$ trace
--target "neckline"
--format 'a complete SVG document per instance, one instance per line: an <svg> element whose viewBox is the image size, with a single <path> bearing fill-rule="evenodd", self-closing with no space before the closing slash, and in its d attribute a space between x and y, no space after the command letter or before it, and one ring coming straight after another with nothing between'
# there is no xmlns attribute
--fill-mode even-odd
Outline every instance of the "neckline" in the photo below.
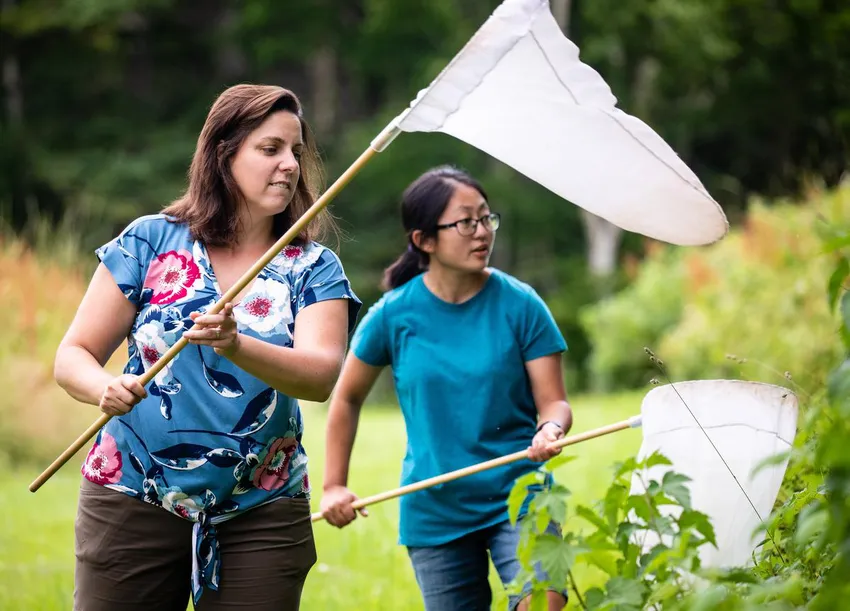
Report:
<svg viewBox="0 0 850 611"><path fill-rule="evenodd" d="M212 282L218 302L224 295L224 291L222 291L208 250L205 244L199 240L194 240L201 254L203 260L198 263L204 266L205 272ZM242 299L251 294L255 284L265 272L267 266L264 266L262 270L252 279L246 287L229 302L234 308L242 303Z"/></svg>
<svg viewBox="0 0 850 611"><path fill-rule="evenodd" d="M424 274L420 274L416 279L422 289L431 301L444 308L455 310L469 307L481 299L490 289L495 282L493 278L496 274L496 270L487 267L489 273L484 283L476 293L464 301L459 303L453 303L444 300L430 290L424 280Z"/></svg>

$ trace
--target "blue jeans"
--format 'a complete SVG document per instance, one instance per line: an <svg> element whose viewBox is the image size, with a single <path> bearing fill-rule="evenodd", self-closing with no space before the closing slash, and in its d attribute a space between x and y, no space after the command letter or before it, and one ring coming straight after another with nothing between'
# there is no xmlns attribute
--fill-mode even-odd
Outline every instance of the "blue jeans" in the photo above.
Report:
<svg viewBox="0 0 850 611"><path fill-rule="evenodd" d="M519 572L521 567L517 557L517 549L520 537L519 527L512 527L509 520L490 526L445 544L431 547L408 547L408 554L412 563L416 579L423 597L426 611L490 611L492 595L488 579L489 570L488 553L503 584L507 586ZM509 596L508 610L513 610L523 598L531 593L531 583L525 583L521 594ZM546 529L548 533L560 535L557 525L553 523ZM537 579L546 579L545 574L537 568ZM566 590L556 590L566 598Z"/></svg>

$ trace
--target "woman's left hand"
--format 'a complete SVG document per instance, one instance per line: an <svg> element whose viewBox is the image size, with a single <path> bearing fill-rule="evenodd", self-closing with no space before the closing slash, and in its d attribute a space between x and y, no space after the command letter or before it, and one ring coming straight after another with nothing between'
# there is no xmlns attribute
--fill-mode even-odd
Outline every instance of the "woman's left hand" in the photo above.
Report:
<svg viewBox="0 0 850 611"><path fill-rule="evenodd" d="M564 430L552 422L547 422L534 437L528 452L529 459L538 462L544 462L561 453L561 447L553 448L552 444L556 441L564 436Z"/></svg>
<svg viewBox="0 0 850 611"><path fill-rule="evenodd" d="M233 356L239 348L240 336L238 332L237 325L233 312L232 303L227 303L219 314L202 314L198 312L192 312L190 316L195 326L182 335L192 344L212 346L217 354L227 357Z"/></svg>

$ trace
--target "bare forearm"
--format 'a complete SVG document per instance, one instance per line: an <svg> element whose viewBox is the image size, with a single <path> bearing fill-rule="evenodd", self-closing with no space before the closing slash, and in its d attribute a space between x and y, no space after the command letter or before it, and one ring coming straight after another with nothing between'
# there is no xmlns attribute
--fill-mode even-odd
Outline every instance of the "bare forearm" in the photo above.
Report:
<svg viewBox="0 0 850 611"><path fill-rule="evenodd" d="M58 384L71 396L78 401L94 405L98 405L106 387L115 376L105 370L90 352L78 346L66 346L58 350L54 364L54 377Z"/></svg>
<svg viewBox="0 0 850 611"><path fill-rule="evenodd" d="M568 401L564 400L550 402L538 408L539 422L552 421L558 424L566 432L570 430L572 426L572 411Z"/></svg>
<svg viewBox="0 0 850 611"><path fill-rule="evenodd" d="M335 486L347 486L350 461L359 420L360 404L347 400L335 398L331 405L327 422L326 445L326 460L324 482L325 489Z"/></svg>
<svg viewBox="0 0 850 611"><path fill-rule="evenodd" d="M327 400L338 376L341 365L341 358L324 353L311 351L307 349L281 347L241 334L238 349L231 355L227 355L228 359L245 371L262 380L280 392L291 397L319 402Z"/></svg>

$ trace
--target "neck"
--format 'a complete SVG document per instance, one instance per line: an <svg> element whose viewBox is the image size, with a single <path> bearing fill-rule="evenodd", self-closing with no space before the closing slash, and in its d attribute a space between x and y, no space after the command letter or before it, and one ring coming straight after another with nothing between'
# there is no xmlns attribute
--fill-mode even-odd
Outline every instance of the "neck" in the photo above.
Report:
<svg viewBox="0 0 850 611"><path fill-rule="evenodd" d="M247 214L242 214L241 221L235 245L231 249L235 251L249 250L261 246L266 249L273 243L274 237L272 234L273 222L273 217L253 218Z"/></svg>
<svg viewBox="0 0 850 611"><path fill-rule="evenodd" d="M479 272L467 272L450 269L441 266L433 261L423 276L423 280L430 291L439 298L444 301L455 304L462 303L472 298L482 289L491 273L486 269Z"/></svg>

